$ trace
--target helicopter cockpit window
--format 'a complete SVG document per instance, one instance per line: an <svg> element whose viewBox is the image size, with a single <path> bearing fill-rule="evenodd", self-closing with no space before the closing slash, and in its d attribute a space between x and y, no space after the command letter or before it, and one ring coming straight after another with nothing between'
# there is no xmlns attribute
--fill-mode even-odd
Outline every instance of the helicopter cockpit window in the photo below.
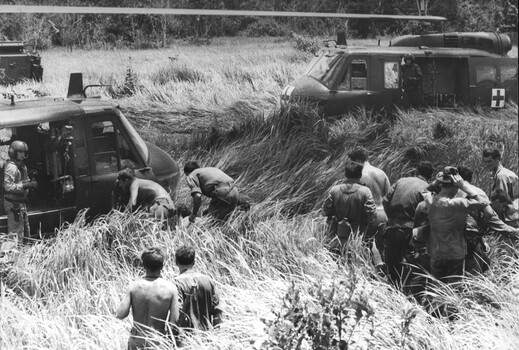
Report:
<svg viewBox="0 0 519 350"><path fill-rule="evenodd" d="M353 90L365 90L367 87L367 65L365 60L353 60L351 66L351 86Z"/></svg>
<svg viewBox="0 0 519 350"><path fill-rule="evenodd" d="M385 62L384 65L384 88L387 89L398 89L399 87L399 72L400 66L401 65L396 62Z"/></svg>
<svg viewBox="0 0 519 350"><path fill-rule="evenodd" d="M99 121L91 124L92 146L92 151L95 164L96 173L101 174L115 172L127 167L134 169L142 166L137 155L130 146L129 142L118 126L111 121Z"/></svg>
<svg viewBox="0 0 519 350"><path fill-rule="evenodd" d="M118 170L116 146L116 138L114 130L114 124L110 121L95 122L91 126L91 133L92 137L93 155L95 163L95 166L97 174L114 172Z"/></svg>
<svg viewBox="0 0 519 350"><path fill-rule="evenodd" d="M497 70L495 66L490 64L486 64L484 65L477 65L476 68L476 83L487 82L497 82Z"/></svg>
<svg viewBox="0 0 519 350"><path fill-rule="evenodd" d="M338 87L339 90L367 90L367 64L365 60L357 59L359 60L353 60L347 68L345 73L345 77Z"/></svg>
<svg viewBox="0 0 519 350"><path fill-rule="evenodd" d="M517 65L515 64L503 64L500 69L501 82L503 83L507 81L517 81Z"/></svg>
<svg viewBox="0 0 519 350"><path fill-rule="evenodd" d="M127 168L127 167L133 169L137 168L138 160L134 152L133 152L125 138L123 136L119 129L117 131L117 141L121 164L120 169Z"/></svg>
<svg viewBox="0 0 519 350"><path fill-rule="evenodd" d="M317 80L329 88L331 87L336 79L342 68L345 57L341 51L336 53L327 53L323 55L318 59L314 65L309 71L307 75Z"/></svg>

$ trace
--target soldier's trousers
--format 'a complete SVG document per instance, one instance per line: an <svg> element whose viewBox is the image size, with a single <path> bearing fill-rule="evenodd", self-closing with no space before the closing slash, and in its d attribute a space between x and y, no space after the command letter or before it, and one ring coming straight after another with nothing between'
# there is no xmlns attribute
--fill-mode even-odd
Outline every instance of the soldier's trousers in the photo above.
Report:
<svg viewBox="0 0 519 350"><path fill-rule="evenodd" d="M30 230L28 218L27 213L26 205L22 203L13 203L7 200L4 200L4 209L7 214L8 230L8 234L16 234L18 243L23 243L24 237L30 237Z"/></svg>
<svg viewBox="0 0 519 350"><path fill-rule="evenodd" d="M412 234L412 228L396 227L391 227L386 230L387 239L385 253L385 261L392 281L402 283L401 279L405 276L404 267L402 263L406 250L408 249Z"/></svg>

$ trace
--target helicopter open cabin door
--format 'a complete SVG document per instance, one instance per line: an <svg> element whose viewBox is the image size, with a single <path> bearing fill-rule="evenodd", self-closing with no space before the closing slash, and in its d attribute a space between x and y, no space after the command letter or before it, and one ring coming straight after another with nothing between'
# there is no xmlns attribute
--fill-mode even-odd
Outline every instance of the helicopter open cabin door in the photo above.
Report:
<svg viewBox="0 0 519 350"><path fill-rule="evenodd" d="M400 78L401 72L399 59L395 57L373 57L372 60L371 72L372 80L370 84L370 88L367 92L367 106L375 111L385 113L389 113L392 109L394 105L398 105L402 99L402 91L400 85Z"/></svg>
<svg viewBox="0 0 519 350"><path fill-rule="evenodd" d="M492 106L500 108L504 107L504 102L506 97L504 89L498 89L498 69L497 60L493 59L476 57L469 60L469 87L470 103L477 105L490 107Z"/></svg>
<svg viewBox="0 0 519 350"><path fill-rule="evenodd" d="M111 196L107 194L112 192L119 171L126 167L134 169L140 169L146 166L143 160L138 155L117 116L113 114L106 114L93 117L86 120L85 124L88 142L89 156L89 163L91 174L91 182L90 205L93 215L109 212L112 205L111 200Z"/></svg>

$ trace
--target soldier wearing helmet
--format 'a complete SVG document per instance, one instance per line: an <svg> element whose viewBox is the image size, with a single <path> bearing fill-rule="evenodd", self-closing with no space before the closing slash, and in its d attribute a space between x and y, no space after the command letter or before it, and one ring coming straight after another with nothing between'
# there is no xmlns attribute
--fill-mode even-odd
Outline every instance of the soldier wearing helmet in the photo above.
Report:
<svg viewBox="0 0 519 350"><path fill-rule="evenodd" d="M406 54L404 57L404 63L402 66L402 86L404 94L403 96L404 100L404 107L411 107L411 106L415 108L420 106L421 102L422 82L423 74L418 64L414 63L414 56L411 54Z"/></svg>
<svg viewBox="0 0 519 350"><path fill-rule="evenodd" d="M4 208L8 218L8 234L17 234L17 240L20 244L24 237L30 237L29 225L26 208L27 194L29 188L37 188L37 182L28 180L27 168L23 161L27 157L28 147L26 143L22 141L16 140L11 143L8 152L9 158L4 166L4 180L3 184L4 194Z"/></svg>

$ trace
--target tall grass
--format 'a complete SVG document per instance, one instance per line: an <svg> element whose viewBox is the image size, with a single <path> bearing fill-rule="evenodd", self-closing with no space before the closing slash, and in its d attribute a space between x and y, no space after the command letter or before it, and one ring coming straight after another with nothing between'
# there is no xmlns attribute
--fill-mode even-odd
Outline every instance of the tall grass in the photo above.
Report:
<svg viewBox="0 0 519 350"><path fill-rule="evenodd" d="M504 166L517 173L519 169L517 106L499 112L489 111L474 114L467 110L456 112L435 110L399 112L396 120L380 122L379 118L363 110L358 110L338 120L321 119L312 109L300 106L286 114L274 114L272 118L246 117L228 131L213 129L207 133L198 134L192 141L183 157L198 157L205 164L221 167L236 177L244 190L261 205L272 207L271 202L284 201L286 211L303 213L320 208L324 194L331 185L343 178L343 164L349 150L358 145L363 145L371 152L370 162L384 170L392 182L403 176L409 176L419 161L426 160L431 161L438 172L448 165L464 165L474 170L473 184L486 190L490 188L490 173L482 163L482 150L498 136L505 150L503 161ZM438 133L438 128L442 128L444 134Z"/></svg>
<svg viewBox="0 0 519 350"><path fill-rule="evenodd" d="M321 313L316 291L347 287L350 302L345 309L355 322L343 324L350 343L364 348L397 349L428 349L432 348L453 349L478 348L513 349L519 339L517 334L519 302L517 296L519 285L517 258L509 259L486 275L468 278L460 288L438 286L434 291L436 298L457 307L460 319L454 322L429 316L422 306L381 280L370 265L368 256L362 252L360 240L353 240L351 252L353 263L345 265L337 264L322 245L323 220L313 214L288 218L280 214L256 221L245 230L241 228L244 217L236 217L224 228L207 227L204 220L195 225L163 230L154 222L141 216L115 212L91 226L79 221L60 231L56 238L27 247L3 279L4 286L1 297L2 325L0 329L3 349L36 348L59 349L123 349L128 335L130 321L117 321L113 314L127 284L141 273L136 258L145 246L152 244L162 246L168 257L162 276L170 280L178 273L171 262L175 248L186 243L193 245L198 253L197 269L216 279L226 319L221 330L196 334L184 341L187 349L249 349L253 343L268 343L269 336L265 324L271 324L274 330L276 317L284 316L287 307L300 308L312 306L312 312ZM300 296L297 303L286 293L292 283ZM411 311L417 316L410 321L408 333L403 331L403 324ZM257 220L261 212L251 213ZM164 344L164 349L172 344Z"/></svg>

